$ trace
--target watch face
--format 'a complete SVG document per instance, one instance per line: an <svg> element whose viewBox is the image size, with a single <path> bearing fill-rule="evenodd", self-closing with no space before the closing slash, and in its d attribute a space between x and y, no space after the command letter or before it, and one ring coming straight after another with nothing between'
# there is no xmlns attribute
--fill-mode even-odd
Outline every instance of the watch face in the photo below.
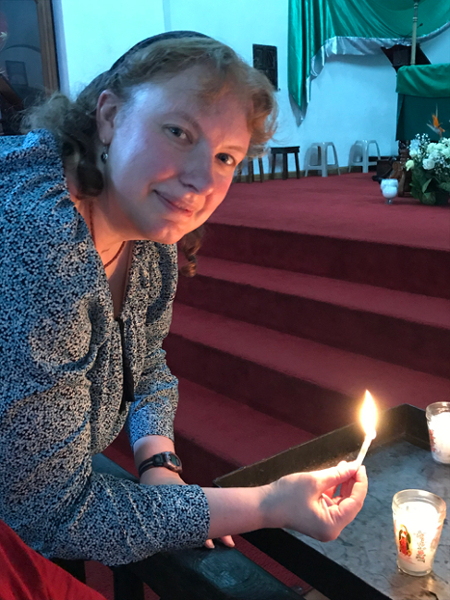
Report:
<svg viewBox="0 0 450 600"><path fill-rule="evenodd" d="M169 459L172 464L176 467L178 467L181 465L181 461L180 460L175 454L171 453L169 456Z"/></svg>

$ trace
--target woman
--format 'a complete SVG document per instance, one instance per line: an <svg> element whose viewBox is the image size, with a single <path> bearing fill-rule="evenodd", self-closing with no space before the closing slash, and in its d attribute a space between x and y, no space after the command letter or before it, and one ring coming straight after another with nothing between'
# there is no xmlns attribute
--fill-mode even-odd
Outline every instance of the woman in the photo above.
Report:
<svg viewBox="0 0 450 600"><path fill-rule="evenodd" d="M209 540L264 527L289 527L324 540L335 538L360 510L367 490L365 471L349 464L317 473L289 475L270 485L256 488L216 489L183 484L173 444L173 421L177 400L177 382L167 369L161 345L169 327L177 271L176 242L180 241L192 269L202 225L224 199L237 165L247 153L259 152L274 132L275 106L272 90L265 77L244 63L230 48L197 33L176 32L148 39L134 47L82 92L73 105L59 95L29 117L29 127L41 127L24 137L4 141L1 171L2 273L2 399L0 407L0 516L26 543L47 557L96 559L108 565L135 561L161 550L201 545ZM92 471L92 456L107 447L125 424L143 486ZM342 484L340 497L332 498L337 485Z"/></svg>

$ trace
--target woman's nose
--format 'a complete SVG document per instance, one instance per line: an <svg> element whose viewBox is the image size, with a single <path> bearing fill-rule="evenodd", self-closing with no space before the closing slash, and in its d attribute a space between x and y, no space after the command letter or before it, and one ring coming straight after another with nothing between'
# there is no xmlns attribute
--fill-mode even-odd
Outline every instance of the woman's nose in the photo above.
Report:
<svg viewBox="0 0 450 600"><path fill-rule="evenodd" d="M205 195L210 194L214 188L214 158L210 151L206 151L206 149L196 148L190 154L183 166L180 178L182 184L198 194Z"/></svg>

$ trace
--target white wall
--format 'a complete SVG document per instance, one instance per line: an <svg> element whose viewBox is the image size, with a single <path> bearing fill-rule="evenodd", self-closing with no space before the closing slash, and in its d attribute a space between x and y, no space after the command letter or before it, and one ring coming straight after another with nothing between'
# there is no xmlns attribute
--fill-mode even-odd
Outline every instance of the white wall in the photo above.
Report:
<svg viewBox="0 0 450 600"><path fill-rule="evenodd" d="M346 166L351 144L357 139L377 139L383 155L397 154L395 132L397 99L395 91L396 79L394 70L385 55L359 57L341 56L330 59L320 75L312 82L311 99L305 119L299 127L291 106L287 89L287 44L288 0L228 0L224 3L207 0L80 0L53 0L57 27L63 89L75 93L96 74L109 67L119 55L140 39L166 30L191 29L210 35L230 45L248 62L252 62L252 44L276 45L278 49L278 74L280 90L277 95L280 107L279 127L274 145L301 145L301 168L306 149L313 141L333 141L337 148L340 164ZM422 44L422 48L433 63L450 61L450 28L434 40Z"/></svg>
<svg viewBox="0 0 450 600"><path fill-rule="evenodd" d="M140 40L164 31L164 20L162 0L53 0L58 58L62 91L69 94L75 95L98 74L109 68L119 56Z"/></svg>

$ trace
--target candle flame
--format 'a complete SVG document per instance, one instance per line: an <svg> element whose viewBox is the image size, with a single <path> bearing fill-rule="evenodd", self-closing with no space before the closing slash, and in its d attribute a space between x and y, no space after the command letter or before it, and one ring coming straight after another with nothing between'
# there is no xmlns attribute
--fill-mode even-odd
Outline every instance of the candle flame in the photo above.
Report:
<svg viewBox="0 0 450 600"><path fill-rule="evenodd" d="M376 437L377 411L376 405L373 398L368 390L366 390L365 397L363 405L361 409L360 417L363 428L366 435L373 439Z"/></svg>

